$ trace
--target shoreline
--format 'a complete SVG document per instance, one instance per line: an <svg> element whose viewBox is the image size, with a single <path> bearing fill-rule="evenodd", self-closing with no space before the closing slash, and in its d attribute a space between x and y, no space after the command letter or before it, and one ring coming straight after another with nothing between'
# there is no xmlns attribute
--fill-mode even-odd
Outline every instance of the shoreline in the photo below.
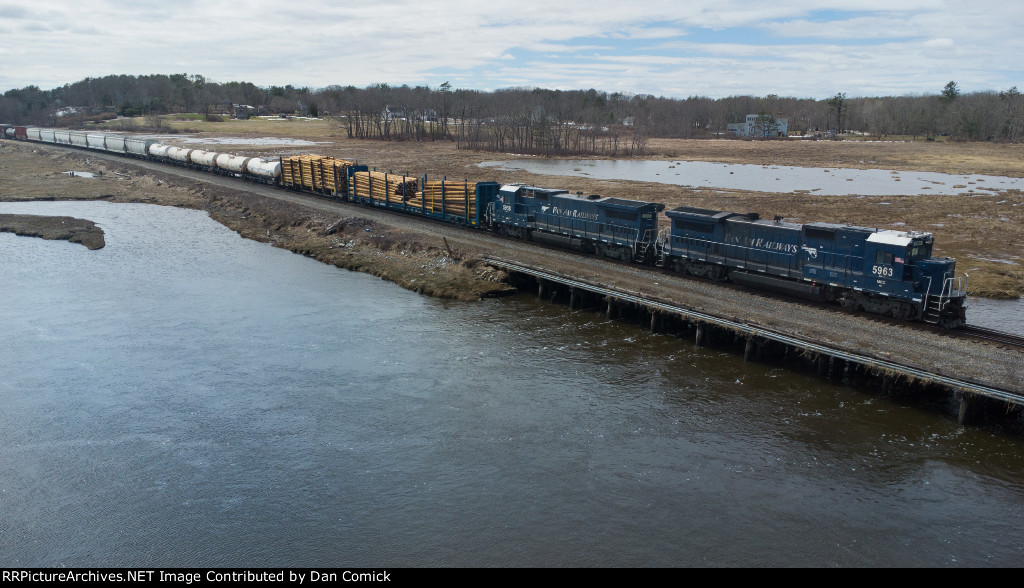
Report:
<svg viewBox="0 0 1024 588"><path fill-rule="evenodd" d="M367 218L357 210L345 211L341 216L315 209L316 202L299 203L263 196L252 191L259 185L226 187L158 171L138 168L129 163L74 152L39 150L36 146L0 142L0 175L11 180L0 187L0 202L101 200L106 202L155 204L206 211L212 219L248 239L267 243L348 270L371 274L418 293L434 297L467 301L506 295L515 290L504 282L508 274L482 263L478 254L447 246L430 235L403 229L401 220L380 222ZM0 215L8 217L29 217L32 221L6 222L21 235L65 239L103 245L102 230L89 220L29 215ZM94 177L69 176L64 170L85 165L94 173Z"/></svg>
<svg viewBox="0 0 1024 588"><path fill-rule="evenodd" d="M45 240L66 240L72 243L80 244L91 250L97 250L105 247L104 232L93 221L65 216L49 216L18 214L0 214L0 232L9 232L19 236L43 238Z"/></svg>

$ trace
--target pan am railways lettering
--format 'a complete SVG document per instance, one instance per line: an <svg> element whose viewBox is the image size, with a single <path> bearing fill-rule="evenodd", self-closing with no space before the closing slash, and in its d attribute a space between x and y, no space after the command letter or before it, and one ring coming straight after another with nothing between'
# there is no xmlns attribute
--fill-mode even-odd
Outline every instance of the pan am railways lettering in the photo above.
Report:
<svg viewBox="0 0 1024 588"><path fill-rule="evenodd" d="M599 221L599 214L595 212L581 212L574 209L570 210L557 207L542 207L542 212L548 212L549 208L551 214L582 219L582 220L595 221Z"/></svg>
<svg viewBox="0 0 1024 588"><path fill-rule="evenodd" d="M794 254L799 251L799 246L796 244L777 242L758 238L750 237L748 245L750 248L754 248L772 251ZM734 237L734 241L738 244L742 244L743 237Z"/></svg>

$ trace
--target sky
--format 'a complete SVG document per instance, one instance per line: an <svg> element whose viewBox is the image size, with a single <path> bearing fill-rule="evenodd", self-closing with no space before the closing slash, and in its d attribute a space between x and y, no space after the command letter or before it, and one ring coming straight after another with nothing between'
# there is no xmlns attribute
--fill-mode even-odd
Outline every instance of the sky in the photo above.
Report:
<svg viewBox="0 0 1024 588"><path fill-rule="evenodd" d="M185 0L154 2L147 0L0 0L0 92L32 85L48 90L94 76L194 73L216 82L245 81L261 86L319 87L378 84L438 87L446 81L454 88L490 91L510 87L581 89L672 97L778 96L823 99L844 92L848 97L938 94L948 81L956 81L962 93L1024 88L1024 0L774 0L763 2L724 0L482 0L379 0L320 2Z"/></svg>

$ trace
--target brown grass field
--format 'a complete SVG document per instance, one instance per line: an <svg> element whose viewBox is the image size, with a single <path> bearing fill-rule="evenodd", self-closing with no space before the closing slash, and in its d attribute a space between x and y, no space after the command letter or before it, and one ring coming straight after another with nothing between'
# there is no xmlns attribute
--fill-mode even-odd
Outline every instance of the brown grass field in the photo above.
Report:
<svg viewBox="0 0 1024 588"><path fill-rule="evenodd" d="M828 222L934 233L936 254L957 258L959 272L969 273L971 294L996 298L1017 298L1024 294L1024 271L1021 267L1024 238L1024 193L1018 191L986 192L970 196L824 196L805 193L774 193L699 189L652 183L537 175L476 167L479 162L511 158L515 155L458 150L453 142L387 142L348 139L342 122L332 119L295 119L210 122L188 119L179 121L167 116L165 124L175 131L199 136L248 138L283 137L317 143L310 146L210 145L203 148L232 153L279 155L314 153L352 160L380 170L456 180L522 182L608 196L663 202L668 209L681 205L759 213L764 219L779 215L792 222ZM649 141L647 158L835 168L914 170L956 174L978 174L1024 177L1024 145L943 141L793 140L754 141L732 140L680 140L658 139ZM112 121L102 126L105 131L125 130L126 122ZM169 135L166 142L175 143L175 135Z"/></svg>

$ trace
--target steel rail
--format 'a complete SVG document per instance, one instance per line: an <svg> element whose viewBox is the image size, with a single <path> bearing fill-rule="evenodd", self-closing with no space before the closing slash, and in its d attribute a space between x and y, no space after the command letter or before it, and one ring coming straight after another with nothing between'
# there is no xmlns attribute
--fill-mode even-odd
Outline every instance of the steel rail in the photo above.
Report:
<svg viewBox="0 0 1024 588"><path fill-rule="evenodd" d="M1017 348L1024 348L1024 337L1015 334L967 324L956 331L963 335Z"/></svg>

